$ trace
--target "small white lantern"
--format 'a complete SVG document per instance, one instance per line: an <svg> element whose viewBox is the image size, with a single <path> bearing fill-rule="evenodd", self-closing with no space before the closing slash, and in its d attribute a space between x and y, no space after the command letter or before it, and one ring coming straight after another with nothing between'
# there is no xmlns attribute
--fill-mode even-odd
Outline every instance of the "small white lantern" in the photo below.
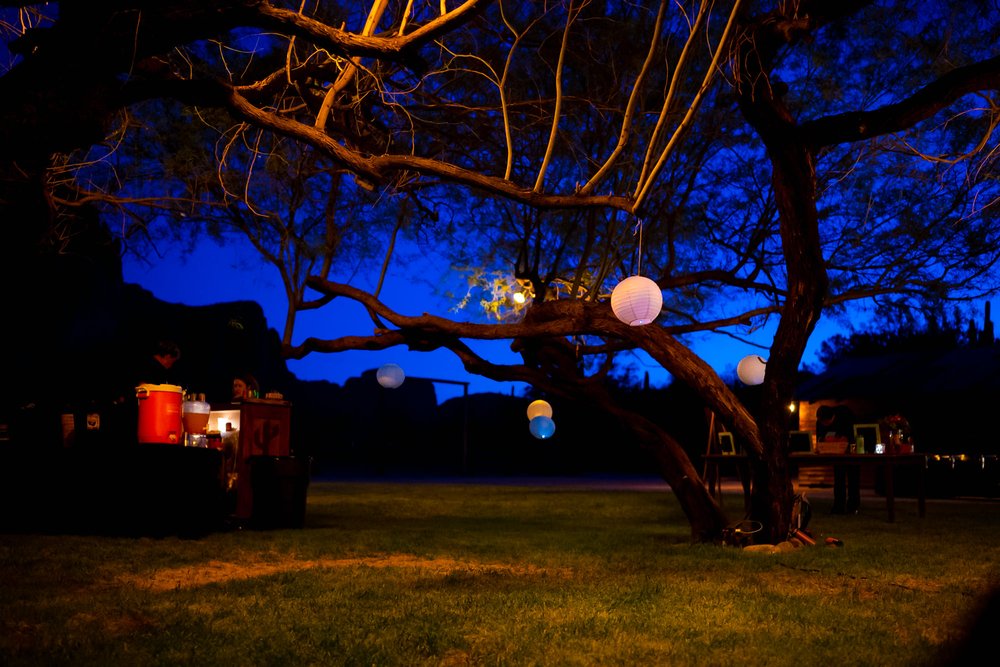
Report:
<svg viewBox="0 0 1000 667"><path fill-rule="evenodd" d="M660 313L663 301L661 291L654 281L642 276L632 276L620 282L612 292L611 301L611 307L616 317L623 322L633 326L645 325L653 322Z"/></svg>
<svg viewBox="0 0 1000 667"><path fill-rule="evenodd" d="M538 416L543 416L551 418L554 413L550 404L544 400L538 399L529 404L527 411L527 416L529 421Z"/></svg>
<svg viewBox="0 0 1000 667"><path fill-rule="evenodd" d="M741 359L737 367L737 375L740 381L747 385L759 385L763 383L766 369L766 360L757 355L749 355Z"/></svg>
<svg viewBox="0 0 1000 667"><path fill-rule="evenodd" d="M377 381L382 387L392 389L399 387L405 381L405 374L402 368L398 365L394 363L387 363L379 368L376 374Z"/></svg>

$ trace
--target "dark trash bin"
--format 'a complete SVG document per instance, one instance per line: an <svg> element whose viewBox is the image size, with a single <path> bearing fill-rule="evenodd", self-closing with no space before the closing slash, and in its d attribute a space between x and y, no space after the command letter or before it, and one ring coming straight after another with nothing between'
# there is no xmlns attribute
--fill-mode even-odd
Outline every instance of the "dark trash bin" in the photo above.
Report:
<svg viewBox="0 0 1000 667"><path fill-rule="evenodd" d="M304 526L307 493L309 481L309 460L293 456L254 456L247 459L249 465L252 496L251 515L251 526L258 529L300 528Z"/></svg>

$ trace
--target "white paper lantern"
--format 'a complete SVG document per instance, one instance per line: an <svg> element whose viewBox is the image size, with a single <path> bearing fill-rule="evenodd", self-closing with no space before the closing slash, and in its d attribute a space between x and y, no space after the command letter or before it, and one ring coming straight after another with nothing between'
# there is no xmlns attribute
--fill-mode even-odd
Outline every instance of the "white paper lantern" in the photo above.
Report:
<svg viewBox="0 0 1000 667"><path fill-rule="evenodd" d="M376 374L377 381L382 387L392 389L399 387L405 381L405 375L403 369L398 365L394 363L389 363L380 367Z"/></svg>
<svg viewBox="0 0 1000 667"><path fill-rule="evenodd" d="M644 325L653 322L659 314L663 303L661 290L652 279L641 276L632 276L620 282L613 291L611 298L611 308L618 319L632 326Z"/></svg>
<svg viewBox="0 0 1000 667"><path fill-rule="evenodd" d="M737 374L740 381L747 385L759 385L763 383L766 369L766 360L757 355L749 355L741 359L737 367Z"/></svg>
<svg viewBox="0 0 1000 667"><path fill-rule="evenodd" d="M529 421L538 416L543 416L551 418L554 413L550 404L544 400L538 399L529 404L527 411L527 416Z"/></svg>

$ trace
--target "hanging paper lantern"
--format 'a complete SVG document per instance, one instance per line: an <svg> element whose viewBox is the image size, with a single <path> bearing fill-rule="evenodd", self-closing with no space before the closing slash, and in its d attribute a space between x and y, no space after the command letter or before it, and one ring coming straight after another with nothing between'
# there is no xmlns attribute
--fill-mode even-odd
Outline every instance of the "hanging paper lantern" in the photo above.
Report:
<svg viewBox="0 0 1000 667"><path fill-rule="evenodd" d="M763 384L767 361L757 355L748 355L741 360L737 367L737 374L741 382L747 385L758 385Z"/></svg>
<svg viewBox="0 0 1000 667"><path fill-rule="evenodd" d="M394 363L389 363L380 367L376 374L377 381L382 387L392 389L399 387L405 381L405 375L403 369L398 365Z"/></svg>
<svg viewBox="0 0 1000 667"><path fill-rule="evenodd" d="M618 319L632 326L644 325L653 322L659 314L663 303L661 290L652 279L641 276L632 276L620 282L612 292L611 301L612 310Z"/></svg>
<svg viewBox="0 0 1000 667"><path fill-rule="evenodd" d="M546 439L552 436L555 431L555 423L551 418L543 415L539 415L530 420L529 426L529 430L534 437L538 439Z"/></svg>
<svg viewBox="0 0 1000 667"><path fill-rule="evenodd" d="M529 404L527 410L527 414L529 421L538 416L543 416L551 418L553 414L552 408L550 404L544 400L538 399Z"/></svg>

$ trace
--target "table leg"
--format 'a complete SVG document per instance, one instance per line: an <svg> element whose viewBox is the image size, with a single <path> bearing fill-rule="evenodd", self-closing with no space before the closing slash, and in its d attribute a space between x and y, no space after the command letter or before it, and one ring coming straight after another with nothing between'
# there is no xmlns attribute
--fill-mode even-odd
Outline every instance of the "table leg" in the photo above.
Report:
<svg viewBox="0 0 1000 667"><path fill-rule="evenodd" d="M749 462L744 463L746 464L739 466L740 472L740 477L744 498L744 511L749 515L751 507L751 492L752 488L751 479L751 468Z"/></svg>
<svg viewBox="0 0 1000 667"><path fill-rule="evenodd" d="M892 523L895 519L894 504L894 485L893 464L889 462L884 463L885 473L885 488L888 518L888 522Z"/></svg>
<svg viewBox="0 0 1000 667"><path fill-rule="evenodd" d="M926 509L925 490L926 458L924 462L918 465L917 485L918 499L918 514L920 518L924 518Z"/></svg>

